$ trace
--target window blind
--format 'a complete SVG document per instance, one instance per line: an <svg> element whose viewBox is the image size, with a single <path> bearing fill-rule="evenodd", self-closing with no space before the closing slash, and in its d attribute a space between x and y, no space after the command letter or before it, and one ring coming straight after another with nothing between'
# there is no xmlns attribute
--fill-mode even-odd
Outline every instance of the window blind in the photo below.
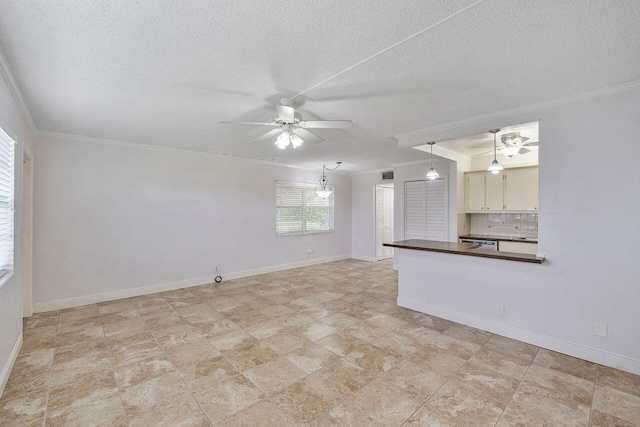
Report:
<svg viewBox="0 0 640 427"><path fill-rule="evenodd" d="M317 184L276 181L276 234L280 236L306 234L330 232L334 230L334 190L328 198L319 198L315 192ZM333 186L327 186L333 190Z"/></svg>
<svg viewBox="0 0 640 427"><path fill-rule="evenodd" d="M13 269L14 233L14 160L15 142L0 128L0 277L4 276L9 270Z"/></svg>

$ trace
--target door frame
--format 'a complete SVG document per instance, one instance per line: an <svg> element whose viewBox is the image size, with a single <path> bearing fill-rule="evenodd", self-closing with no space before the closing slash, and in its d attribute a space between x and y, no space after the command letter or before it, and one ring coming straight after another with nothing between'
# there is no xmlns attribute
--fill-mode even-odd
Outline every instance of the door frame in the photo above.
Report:
<svg viewBox="0 0 640 427"><path fill-rule="evenodd" d="M27 150L23 148L22 171L22 209L20 221L21 225L21 231L20 235L21 241L22 293L22 317L31 317L33 313L32 272L33 256L33 157Z"/></svg>
<svg viewBox="0 0 640 427"><path fill-rule="evenodd" d="M391 258L394 258L394 251L392 248L392 254L387 257L378 257L377 254L377 191L376 191L378 187L382 187L391 188L394 194L394 202L392 207L394 220L392 224L392 230L395 240L395 214L396 216L395 207L395 186L393 181L388 183L382 183L374 184L373 189L373 198L374 222L373 226L374 234L374 250L373 252L375 260L378 261Z"/></svg>

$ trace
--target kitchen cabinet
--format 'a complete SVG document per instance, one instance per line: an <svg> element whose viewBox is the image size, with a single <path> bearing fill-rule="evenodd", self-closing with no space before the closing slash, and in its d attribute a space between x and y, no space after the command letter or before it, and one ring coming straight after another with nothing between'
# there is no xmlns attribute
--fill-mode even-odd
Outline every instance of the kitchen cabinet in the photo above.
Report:
<svg viewBox="0 0 640 427"><path fill-rule="evenodd" d="M538 211L538 167L526 167L521 168L510 169L506 174L505 187L505 200L506 210L513 211Z"/></svg>
<svg viewBox="0 0 640 427"><path fill-rule="evenodd" d="M467 181L466 191L467 195L467 211L479 211L484 212L485 204L485 172L466 173Z"/></svg>
<svg viewBox="0 0 640 427"><path fill-rule="evenodd" d="M498 246L498 252L506 252L527 254L531 254L536 255L538 251L538 244L536 243L517 242L509 241L499 241Z"/></svg>
<svg viewBox="0 0 640 427"><path fill-rule="evenodd" d="M466 213L521 212L538 212L538 166L507 169L497 174L484 171L465 173L466 183L465 189Z"/></svg>
<svg viewBox="0 0 640 427"><path fill-rule="evenodd" d="M496 174L490 173L485 173L485 207L487 211L502 211L504 208L504 182L505 174L501 172Z"/></svg>

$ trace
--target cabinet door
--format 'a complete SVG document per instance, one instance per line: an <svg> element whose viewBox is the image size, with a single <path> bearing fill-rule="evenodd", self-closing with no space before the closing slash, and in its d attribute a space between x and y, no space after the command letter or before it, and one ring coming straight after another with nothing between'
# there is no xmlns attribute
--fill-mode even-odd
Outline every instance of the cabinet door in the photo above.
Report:
<svg viewBox="0 0 640 427"><path fill-rule="evenodd" d="M483 171L478 173L471 173L467 174L467 211L484 211L485 205L485 175Z"/></svg>
<svg viewBox="0 0 640 427"><path fill-rule="evenodd" d="M536 255L538 250L538 244L530 243L519 242L503 241L499 241L499 252L509 252L516 253L531 254Z"/></svg>
<svg viewBox="0 0 640 427"><path fill-rule="evenodd" d="M486 189L485 196L486 211L502 211L504 208L504 173L501 172L496 174L490 173L485 173L485 187Z"/></svg>
<svg viewBox="0 0 640 427"><path fill-rule="evenodd" d="M512 211L538 211L538 167L528 167L526 168L511 169L506 172L505 189L505 199L506 209Z"/></svg>

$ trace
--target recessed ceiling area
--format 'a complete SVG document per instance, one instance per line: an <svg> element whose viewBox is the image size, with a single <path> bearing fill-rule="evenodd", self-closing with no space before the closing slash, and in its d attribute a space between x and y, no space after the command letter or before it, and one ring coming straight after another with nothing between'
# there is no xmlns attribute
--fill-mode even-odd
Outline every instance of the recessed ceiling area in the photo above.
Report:
<svg viewBox="0 0 640 427"><path fill-rule="evenodd" d="M614 8L603 2L560 0L408 0L399 5L390 0L310 1L243 2L198 0L184 4L152 1L103 0L90 2L5 0L0 3L0 46L39 130L221 154L314 168L326 162L344 161L344 173L384 168L429 157L419 150L399 149L394 135L640 80L640 25L640 1L619 1ZM296 149L279 150L271 143L251 144L265 130L258 127L221 125L219 121L272 121L275 104L283 97L295 98L295 107L306 120L353 120L354 128L317 130L324 143L306 144Z"/></svg>
<svg viewBox="0 0 640 427"><path fill-rule="evenodd" d="M492 133L487 132L473 135L442 141L437 141L437 145L447 149L469 157L488 156L493 156L494 138ZM537 152L539 140L538 135L538 122L531 123L501 128L496 134L498 151L503 145L501 139L503 135L515 133L519 133L521 137L527 138L525 147L528 150ZM430 148L427 144L413 148L427 152ZM514 157L519 155L517 153Z"/></svg>

